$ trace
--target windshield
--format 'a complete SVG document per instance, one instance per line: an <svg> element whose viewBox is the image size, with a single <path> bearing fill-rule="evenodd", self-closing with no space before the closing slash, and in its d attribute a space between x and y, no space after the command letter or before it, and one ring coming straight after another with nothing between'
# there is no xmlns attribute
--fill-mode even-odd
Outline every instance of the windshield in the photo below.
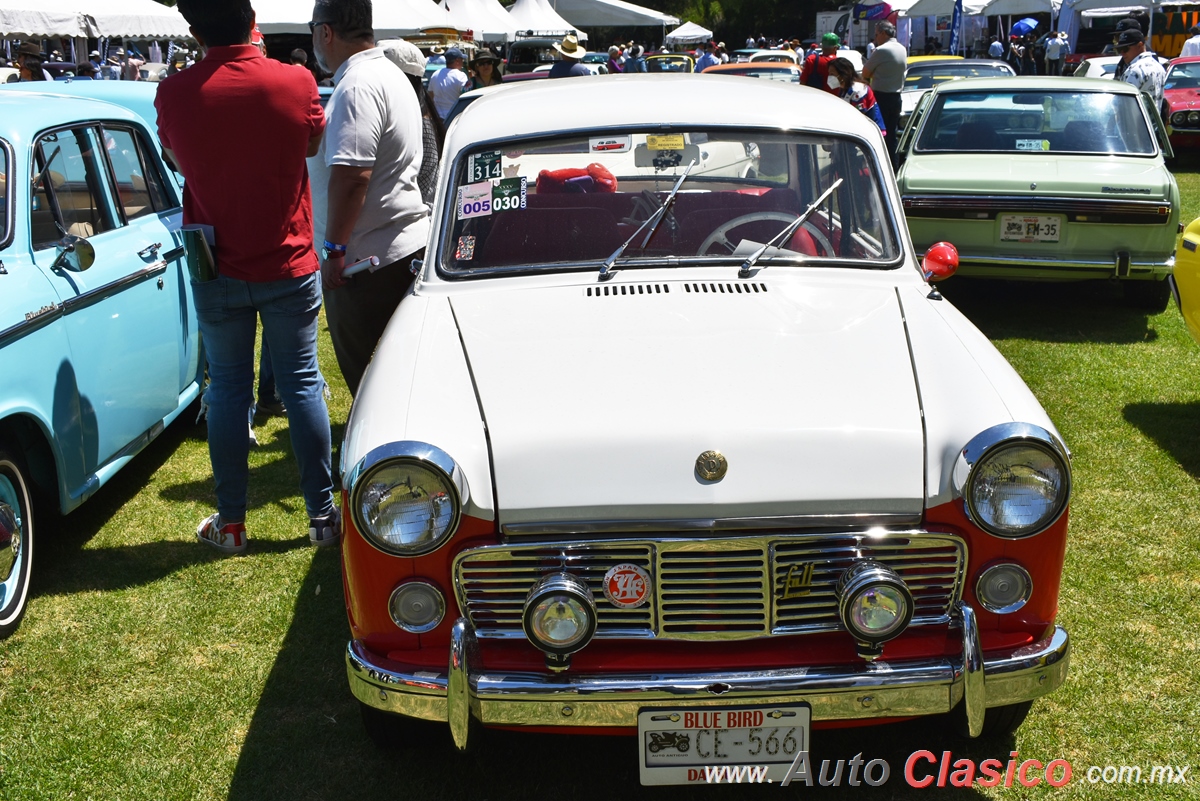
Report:
<svg viewBox="0 0 1200 801"><path fill-rule="evenodd" d="M1195 89L1200 88L1200 62L1190 62L1173 65L1167 74L1164 89Z"/></svg>
<svg viewBox="0 0 1200 801"><path fill-rule="evenodd" d="M757 63L753 66L747 65L733 69L722 69L718 74L727 75L734 75L760 78L794 84L799 84L800 76L800 71L795 69L773 67L768 63Z"/></svg>
<svg viewBox="0 0 1200 801"><path fill-rule="evenodd" d="M1011 69L999 64L965 64L960 61L949 60L945 62L936 62L910 65L907 70L904 87L904 91L929 89L944 82L961 78L1007 76L1013 74Z"/></svg>
<svg viewBox="0 0 1200 801"><path fill-rule="evenodd" d="M619 266L624 269L690 260L700 263L738 263L778 234L840 178L844 181L789 238L759 258L758 264L794 265L829 264L865 268L893 266L901 253L894 222L883 199L880 168L868 147L844 137L726 131L659 132L592 133L471 150L459 158L449 195L453 206L439 262L445 271L459 274L546 270L598 269L640 226L657 213L690 163L695 162L666 214L644 234L620 253Z"/></svg>
<svg viewBox="0 0 1200 801"><path fill-rule="evenodd" d="M993 91L989 92L951 92L939 95L925 116L917 146L917 151L996 151L1014 153L1036 152L1154 154L1156 146L1138 97L1134 95L1098 92Z"/></svg>

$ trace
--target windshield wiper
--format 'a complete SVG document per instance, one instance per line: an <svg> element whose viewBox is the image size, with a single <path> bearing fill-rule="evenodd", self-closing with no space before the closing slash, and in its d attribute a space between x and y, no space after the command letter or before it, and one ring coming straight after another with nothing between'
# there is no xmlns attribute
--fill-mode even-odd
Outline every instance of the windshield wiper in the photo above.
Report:
<svg viewBox="0 0 1200 801"><path fill-rule="evenodd" d="M800 215L790 223L778 234L757 250L746 259L738 273L739 278L745 278L750 277L752 269L760 257L770 248L793 234L799 226L803 224L808 218L842 183L843 179L839 178Z"/></svg>
<svg viewBox="0 0 1200 801"><path fill-rule="evenodd" d="M681 187L693 166L698 162L693 158L682 173L668 196L658 210L648 217L642 224L603 264L598 275L599 280L607 280L614 274L612 267L632 242L648 227L650 228L641 244L640 249L645 249L656 230L658 225L669 211Z"/></svg>

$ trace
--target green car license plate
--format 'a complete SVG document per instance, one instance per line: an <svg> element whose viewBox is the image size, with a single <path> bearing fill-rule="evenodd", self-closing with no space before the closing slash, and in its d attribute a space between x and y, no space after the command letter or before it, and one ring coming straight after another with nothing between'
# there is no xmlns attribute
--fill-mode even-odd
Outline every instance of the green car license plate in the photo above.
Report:
<svg viewBox="0 0 1200 801"><path fill-rule="evenodd" d="M779 783L786 777L798 753L809 750L811 709L806 703L785 705L710 707L686 709L641 709L638 716L638 740L641 753L640 780L642 785L768 782Z"/></svg>
<svg viewBox="0 0 1200 801"><path fill-rule="evenodd" d="M1022 242L1059 242L1062 225L1062 217L1054 215L1000 215L1001 241Z"/></svg>

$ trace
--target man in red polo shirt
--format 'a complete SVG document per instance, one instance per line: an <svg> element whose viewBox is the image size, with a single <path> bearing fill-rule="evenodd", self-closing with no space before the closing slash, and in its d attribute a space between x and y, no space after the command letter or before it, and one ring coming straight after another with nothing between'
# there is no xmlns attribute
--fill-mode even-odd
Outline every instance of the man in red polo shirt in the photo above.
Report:
<svg viewBox="0 0 1200 801"><path fill-rule="evenodd" d="M821 48L819 52L812 53L806 57L803 63L801 73L801 84L836 94L840 90L829 85L828 78L829 73L828 68L829 62L838 57L838 51L840 47L840 39L837 34L830 32L823 35L820 42Z"/></svg>
<svg viewBox="0 0 1200 801"><path fill-rule="evenodd" d="M321 302L319 263L313 248L311 199L305 158L317 152L325 124L312 74L264 57L250 42L255 16L249 0L179 0L178 7L206 54L201 62L161 82L155 102L164 153L184 174L184 224L211 225L219 277L191 285L208 364L208 439L217 499L217 513L200 522L198 540L228 554L245 551L248 468L247 415L253 401L255 319L260 316L276 374L277 388L286 408L308 516L310 540L321 546L338 541L340 520L332 495L330 426L316 350L317 320Z"/></svg>

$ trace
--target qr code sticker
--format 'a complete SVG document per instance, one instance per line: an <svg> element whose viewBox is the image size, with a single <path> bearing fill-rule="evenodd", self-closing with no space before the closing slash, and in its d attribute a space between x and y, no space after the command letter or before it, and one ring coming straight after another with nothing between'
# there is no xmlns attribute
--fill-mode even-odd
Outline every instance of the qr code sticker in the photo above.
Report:
<svg viewBox="0 0 1200 801"><path fill-rule="evenodd" d="M459 261L468 261L473 259L476 243L476 237L472 235L459 236L455 257Z"/></svg>

